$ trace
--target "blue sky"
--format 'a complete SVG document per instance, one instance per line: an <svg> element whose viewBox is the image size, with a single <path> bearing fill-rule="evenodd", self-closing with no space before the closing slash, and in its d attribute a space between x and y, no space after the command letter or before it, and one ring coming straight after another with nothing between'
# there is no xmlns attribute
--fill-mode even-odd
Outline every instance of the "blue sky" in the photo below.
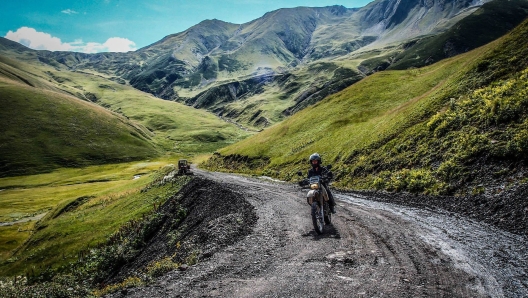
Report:
<svg viewBox="0 0 528 298"><path fill-rule="evenodd" d="M205 0L201 1L163 0L76 0L53 0L0 0L0 35L35 49L62 50L85 52L120 51L134 50L151 44L170 34L181 32L205 19L216 19L239 24L253 20L268 12L279 8L303 6L318 7L338 4L351 8L364 6L374 0L299 0L287 1L265 0Z"/></svg>

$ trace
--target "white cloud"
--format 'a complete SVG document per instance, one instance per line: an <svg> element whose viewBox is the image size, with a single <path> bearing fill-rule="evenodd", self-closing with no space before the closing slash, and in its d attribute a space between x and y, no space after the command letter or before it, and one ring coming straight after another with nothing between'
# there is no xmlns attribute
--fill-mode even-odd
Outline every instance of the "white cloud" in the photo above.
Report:
<svg viewBox="0 0 528 298"><path fill-rule="evenodd" d="M136 44L132 41L126 38L116 37L109 38L105 43L89 42L84 42L80 39L73 42L63 43L60 38L54 37L47 33L36 31L35 29L27 27L20 27L16 32L10 31L6 34L5 38L22 44L30 48L37 50L64 51L71 51L88 53L109 52L124 52L136 50Z"/></svg>
<svg viewBox="0 0 528 298"><path fill-rule="evenodd" d="M124 52L137 49L135 48L136 44L134 42L125 38L116 37L112 37L107 40L103 45L111 52Z"/></svg>
<svg viewBox="0 0 528 298"><path fill-rule="evenodd" d="M39 32L32 28L26 27L20 27L16 32L10 31L6 34L5 38L18 42L30 48L37 50L65 51L72 49L70 45L66 43L62 43L60 39L56 37L54 37L47 33Z"/></svg>
<svg viewBox="0 0 528 298"><path fill-rule="evenodd" d="M72 14L77 14L79 13L75 11L70 9L65 9L67 10L63 10L60 12L71 15Z"/></svg>

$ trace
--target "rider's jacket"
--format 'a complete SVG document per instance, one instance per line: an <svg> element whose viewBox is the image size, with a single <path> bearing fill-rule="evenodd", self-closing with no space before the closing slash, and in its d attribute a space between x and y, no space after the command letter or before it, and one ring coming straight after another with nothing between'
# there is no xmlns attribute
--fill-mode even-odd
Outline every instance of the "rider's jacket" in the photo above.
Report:
<svg viewBox="0 0 528 298"><path fill-rule="evenodd" d="M322 166L318 166L320 167L314 168L312 167L308 172L308 178L312 177L313 176L323 176L323 173L331 179L332 177L333 176L331 171Z"/></svg>

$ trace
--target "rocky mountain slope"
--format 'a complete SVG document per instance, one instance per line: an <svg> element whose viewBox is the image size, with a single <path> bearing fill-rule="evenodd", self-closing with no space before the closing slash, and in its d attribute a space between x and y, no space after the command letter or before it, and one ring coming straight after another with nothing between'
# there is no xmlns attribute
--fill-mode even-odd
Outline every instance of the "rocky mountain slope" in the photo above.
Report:
<svg viewBox="0 0 528 298"><path fill-rule="evenodd" d="M528 15L528 0L510 0L508 1L492 1L484 4L474 13L463 19L443 33L433 35L413 40L382 56L372 58L361 62L359 68L365 73L388 69L406 69L412 67L422 67L439 61L443 59L455 56L486 44L502 36L522 22Z"/></svg>

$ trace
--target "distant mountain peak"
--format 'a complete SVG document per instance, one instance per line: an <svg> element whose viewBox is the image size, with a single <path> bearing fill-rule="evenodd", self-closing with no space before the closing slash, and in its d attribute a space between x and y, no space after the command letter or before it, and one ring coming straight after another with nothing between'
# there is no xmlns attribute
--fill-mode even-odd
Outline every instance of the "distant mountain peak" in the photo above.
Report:
<svg viewBox="0 0 528 298"><path fill-rule="evenodd" d="M340 16L346 13L347 12L347 8L344 6L340 5L336 5L334 6L330 6L330 9L331 13L337 16Z"/></svg>

